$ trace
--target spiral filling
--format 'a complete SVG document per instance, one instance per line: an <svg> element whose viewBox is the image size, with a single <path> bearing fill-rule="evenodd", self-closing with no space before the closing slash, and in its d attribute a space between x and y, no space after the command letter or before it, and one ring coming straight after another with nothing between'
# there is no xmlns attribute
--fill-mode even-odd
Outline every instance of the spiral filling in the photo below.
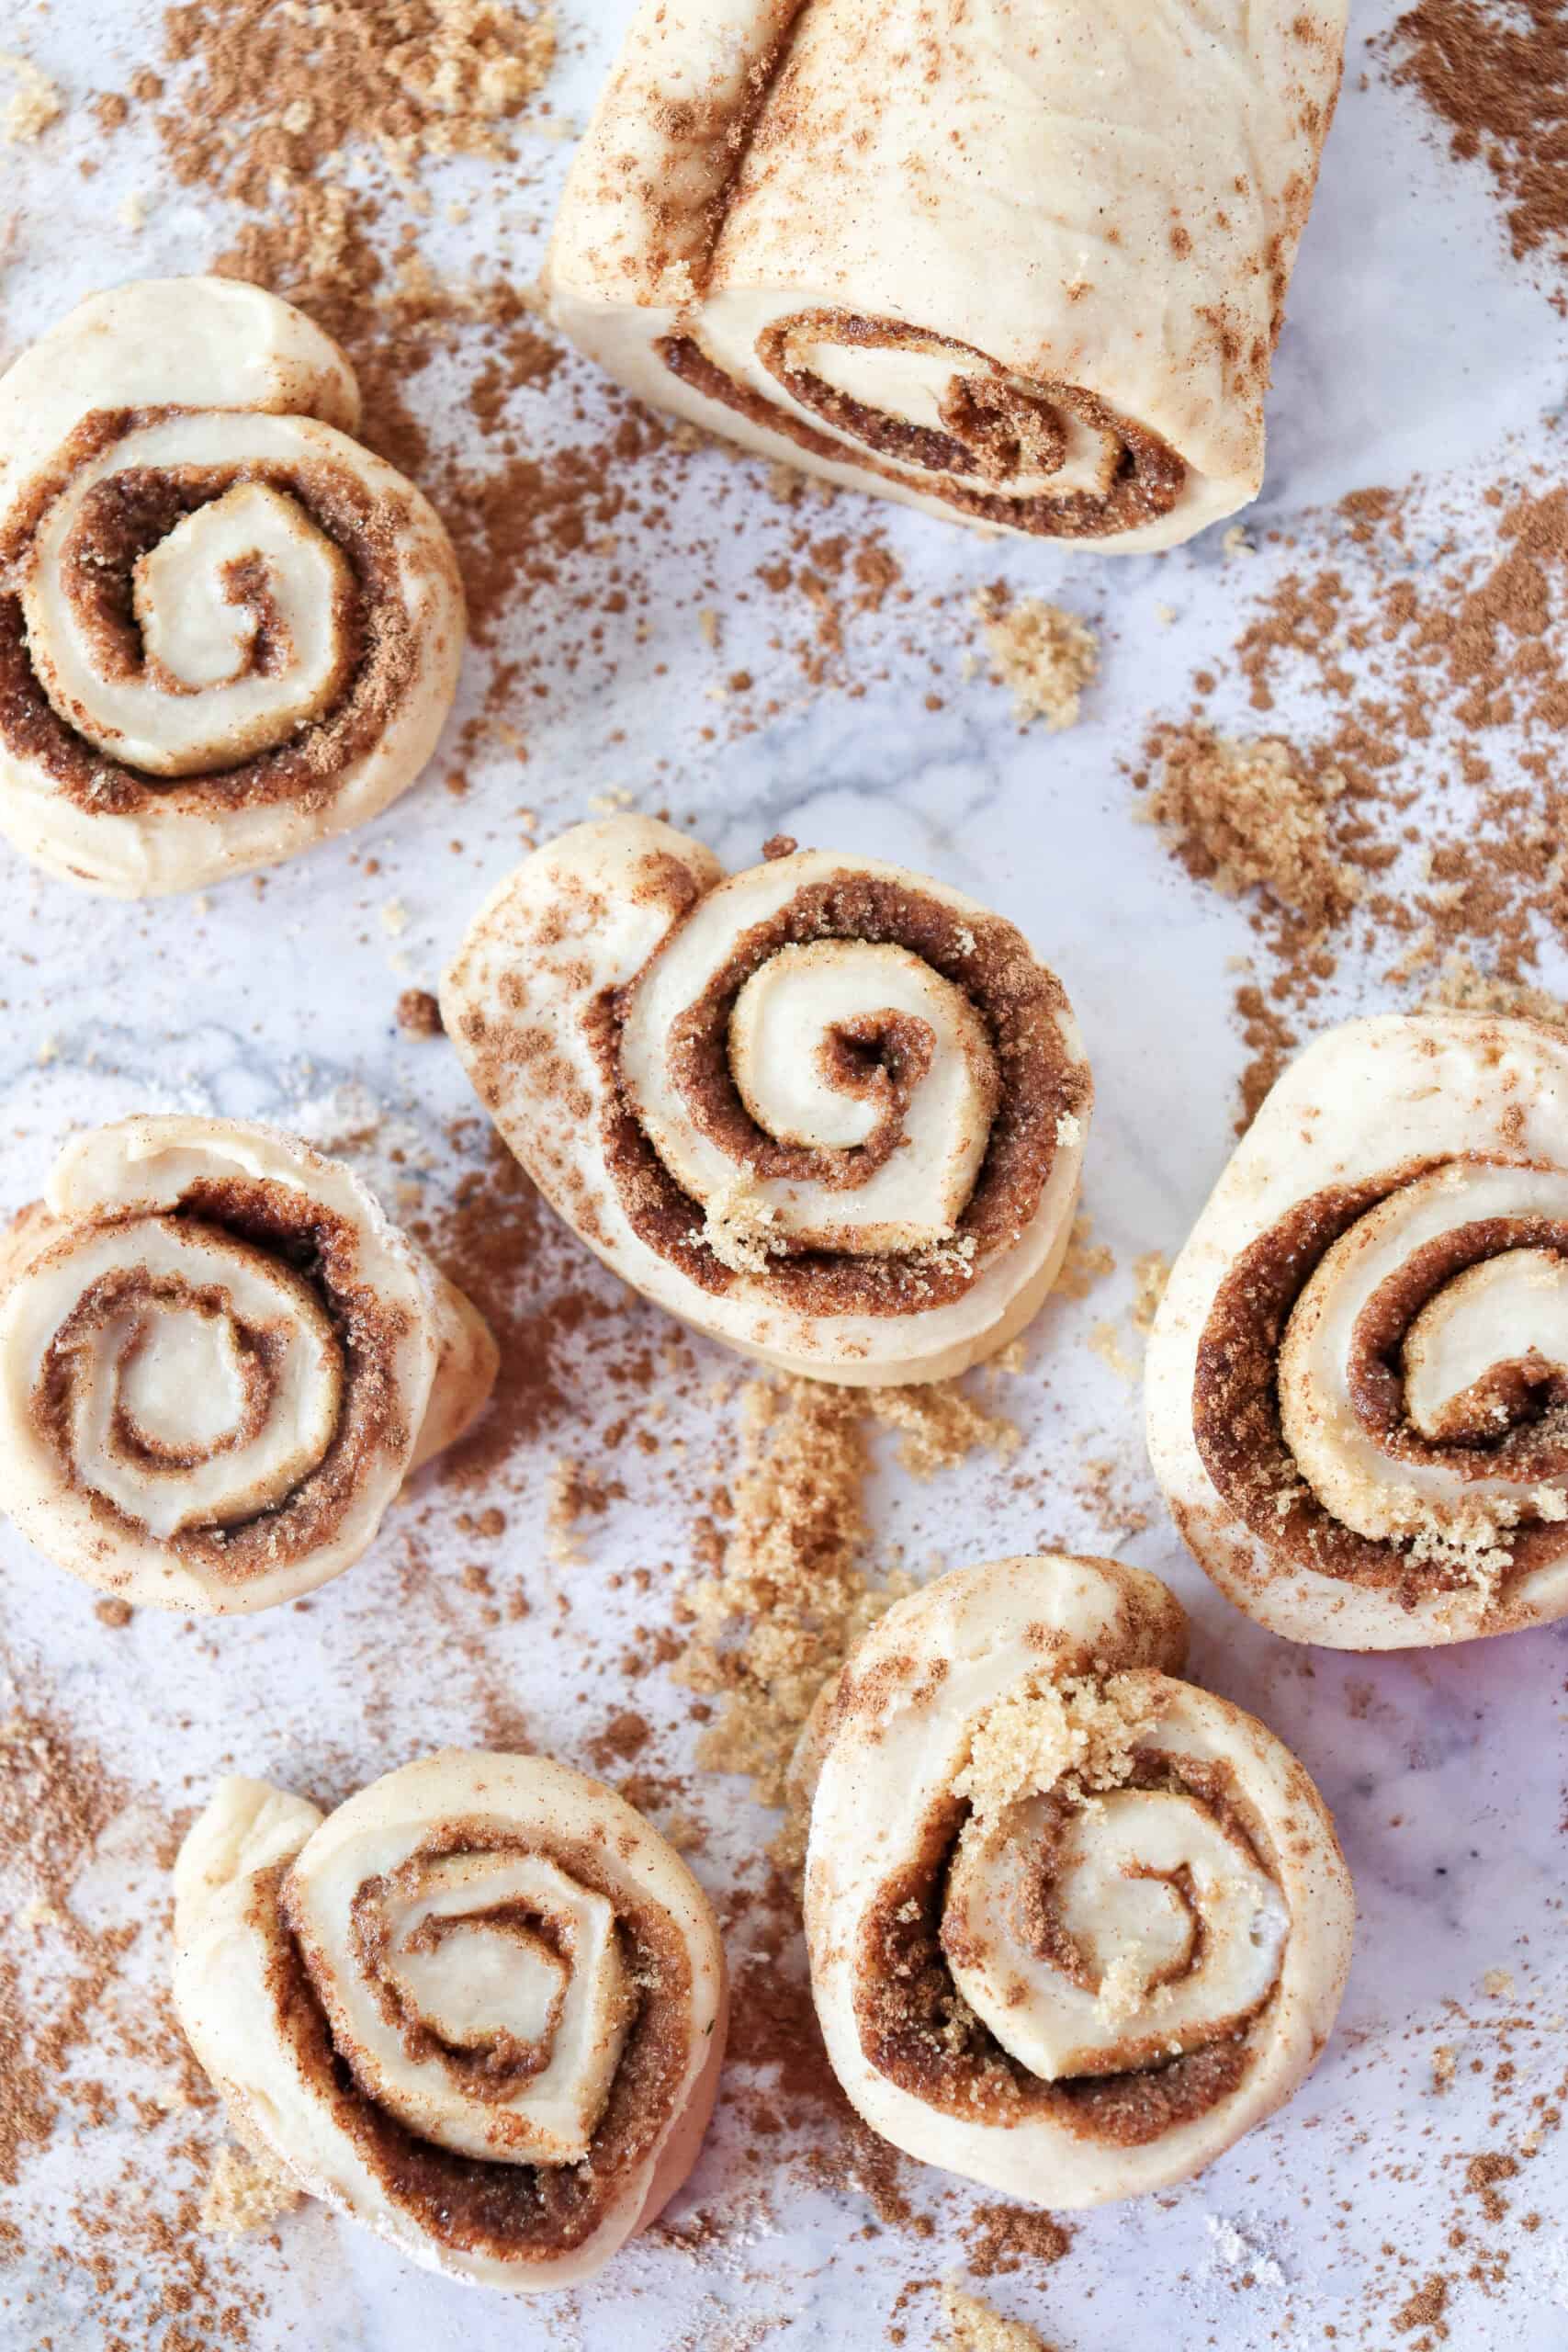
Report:
<svg viewBox="0 0 1568 2352"><path fill-rule="evenodd" d="M997 918L964 913L889 878L842 870L797 888L776 912L736 933L726 929L723 888L698 901L604 1017L598 1047L615 1091L605 1156L626 1215L640 1237L711 1292L726 1290L740 1273L762 1274L782 1301L805 1313L898 1314L960 1297L987 1259L1018 1239L1037 1209L1059 1145L1059 1129L1088 1108L1089 1082L1063 1038L1064 993L1013 927Z"/></svg>
<svg viewBox="0 0 1568 2352"><path fill-rule="evenodd" d="M1132 1676L1022 1693L1004 1701L976 1733L975 1759L929 1814L913 1859L881 1887L863 1923L854 2011L864 2055L887 2078L948 2113L1007 2126L1046 2114L1079 2136L1126 2146L1145 2145L1233 2094L1252 2063L1251 2028L1275 1995L1291 1919L1262 1833L1226 1766L1157 1742L1145 1678ZM1054 1776L1051 1753L1070 1753L1073 1761Z"/></svg>
<svg viewBox="0 0 1568 2352"><path fill-rule="evenodd" d="M42 1339L32 1397L33 1419L68 1487L85 1497L107 1529L153 1536L180 1559L237 1583L331 1539L379 1457L401 1457L413 1440L399 1409L395 1351L405 1320L363 1283L352 1227L281 1183L237 1179L192 1183L172 1214L106 1221L63 1237L38 1258L26 1278Z"/></svg>
<svg viewBox="0 0 1568 2352"><path fill-rule="evenodd" d="M234 411L209 414L155 411L98 414L73 438L67 467L0 604L0 744L90 812L137 814L186 791L208 806L324 805L340 776L376 745L419 674L420 656L400 577L412 510L397 494L378 493L328 454L302 455L290 420Z"/></svg>
<svg viewBox="0 0 1568 2352"><path fill-rule="evenodd" d="M777 401L724 365L693 334L676 333L658 345L664 363L679 379L766 431L783 435L818 458L859 468L908 490L941 499L964 514L1043 537L1093 537L1137 528L1171 512L1186 481L1186 465L1168 443L1079 386L1019 378L966 344L896 321L834 310L807 310L772 323L756 341L755 361L787 398Z"/></svg>
<svg viewBox="0 0 1568 2352"><path fill-rule="evenodd" d="M1568 1550L1568 1176L1554 1168L1461 1158L1315 1194L1244 1251L1219 1292L1200 1346L1194 1391L1195 1438L1214 1486L1274 1554L1352 1582L1391 1589L1410 1608L1433 1593L1479 1588L1490 1597Z"/></svg>
<svg viewBox="0 0 1568 2352"><path fill-rule="evenodd" d="M440 2245L502 2258L570 2250L590 2239L671 2120L685 2073L693 1985L690 1962L677 1928L656 1902L641 1900L582 1842L510 1839L489 1822L453 1822L428 1836L389 1871L360 1881L351 1855L323 1875L296 1863L260 1877L255 1898L272 1923L275 1956L270 1985L276 2024L302 2073L396 2201Z"/></svg>

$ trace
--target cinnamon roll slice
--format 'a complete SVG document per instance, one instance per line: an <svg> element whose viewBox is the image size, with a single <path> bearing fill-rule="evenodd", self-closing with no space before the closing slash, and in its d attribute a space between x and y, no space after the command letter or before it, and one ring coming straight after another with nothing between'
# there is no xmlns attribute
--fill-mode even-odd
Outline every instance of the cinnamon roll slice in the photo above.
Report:
<svg viewBox="0 0 1568 2352"><path fill-rule="evenodd" d="M1014 928L955 891L883 862L794 849L728 878L709 851L660 821L628 817L577 827L530 857L498 888L476 919L443 986L444 1023L496 1125L551 1203L606 1263L644 1294L713 1336L776 1366L849 1385L934 1380L955 1374L1006 1343L1037 1310L1054 1280L1068 1235L1091 1099L1089 1074L1065 991Z"/></svg>
<svg viewBox="0 0 1568 2352"><path fill-rule="evenodd" d="M466 625L461 587L447 535L417 489L352 438L360 401L349 362L333 341L278 298L242 282L201 277L133 282L85 301L0 378L0 831L50 873L121 898L188 890L282 858L373 817L412 784L431 755L455 693Z"/></svg>
<svg viewBox="0 0 1568 2352"><path fill-rule="evenodd" d="M1187 1544L1235 1603L1279 1634L1334 1647L1373 1650L1455 1642L1568 1615L1568 1039L1529 1021L1443 1012L1355 1020L1315 1042L1281 1076L1241 1143L1173 1269L1146 1356L1150 1456Z"/></svg>
<svg viewBox="0 0 1568 2352"><path fill-rule="evenodd" d="M694 2165L715 2098L727 2025L727 1983L717 1928L705 1895L673 1849L623 1800L600 1782L542 1757L445 1751L389 1773L324 1817L312 1804L260 1781L226 1779L186 1838L175 1865L175 2007L187 2037L242 2132L263 2143L306 2192L377 2232L411 2260L473 2284L528 2294L588 2279L666 2204Z"/></svg>
<svg viewBox="0 0 1568 2352"><path fill-rule="evenodd" d="M1288 2098L1317 2058L1333 2024L1349 1962L1354 1896L1330 1818L1305 1771L1267 1729L1235 1706L1179 1679L1187 1632L1179 1604L1153 1577L1114 1562L1042 1555L954 1571L894 1606L852 1654L804 1738L800 1770L811 1795L804 1902L814 1998L835 2073L863 2120L907 2153L1026 2201L1075 2209L1170 2186L1200 2170Z"/></svg>
<svg viewBox="0 0 1568 2352"><path fill-rule="evenodd" d="M46 1201L23 1214L0 1249L0 1505L41 1552L85 1582L130 1601L204 1613L244 1613L290 1600L333 1577L365 1553L409 1472L460 1435L489 1398L496 1370L495 1343L479 1313L393 1225L350 1170L269 1126L213 1119L147 1115L75 1136L55 1163Z"/></svg>
<svg viewBox="0 0 1568 2352"><path fill-rule="evenodd" d="M564 333L638 395L769 458L951 518L1127 551L1171 547L1255 496L1264 473L1263 405L1285 294L1338 90L1347 0L1149 8L1128 0L1056 0L1045 17L1022 0L643 0L569 177L547 265L552 315Z"/></svg>

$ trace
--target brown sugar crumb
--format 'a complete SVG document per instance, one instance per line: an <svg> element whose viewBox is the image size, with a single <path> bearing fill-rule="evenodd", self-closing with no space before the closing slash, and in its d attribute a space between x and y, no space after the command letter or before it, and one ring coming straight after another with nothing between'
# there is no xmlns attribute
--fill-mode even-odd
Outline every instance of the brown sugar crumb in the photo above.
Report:
<svg viewBox="0 0 1568 2352"><path fill-rule="evenodd" d="M104 1596L94 1603L94 1614L100 1623L112 1628L120 1629L130 1624L133 1616L132 1607L125 1600L118 1596Z"/></svg>
<svg viewBox="0 0 1568 2352"><path fill-rule="evenodd" d="M218 2154L202 2199L199 2225L207 2233L234 2237L263 2228L300 2202L302 2192L286 2171L265 2152L226 2143Z"/></svg>
<svg viewBox="0 0 1568 2352"><path fill-rule="evenodd" d="M940 2340L941 2352L1053 2352L1040 2334L1027 2323L1002 2315L988 2303L945 2281L941 2290L943 2334Z"/></svg>
<svg viewBox="0 0 1568 2352"><path fill-rule="evenodd" d="M1084 1298L1095 1283L1114 1271L1116 1262L1113 1253L1106 1244L1091 1244L1092 1221L1086 1212L1076 1216L1053 1293L1074 1302Z"/></svg>
<svg viewBox="0 0 1568 2352"><path fill-rule="evenodd" d="M794 1379L780 1385L750 1381L739 1398L740 1460L732 1486L732 1514L715 1575L695 1585L688 1596L694 1630L678 1670L692 1690L723 1695L723 1714L703 1740L698 1758L710 1769L748 1774L763 1804L780 1804L790 1755L818 1692L860 1635L895 1595L874 1592L856 1564L866 1535L862 1492L870 1467L864 1415L853 1392Z"/></svg>
<svg viewBox="0 0 1568 2352"><path fill-rule="evenodd" d="M953 1467L982 1447L1005 1459L1016 1451L1021 1440L1017 1426L1001 1415L988 1410L953 1381L913 1386L874 1388L858 1392L865 1409L877 1423L900 1432L899 1461L918 1477L928 1478L942 1469Z"/></svg>
<svg viewBox="0 0 1568 2352"><path fill-rule="evenodd" d="M1256 888L1313 928L1325 928L1342 918L1360 894L1359 877L1337 855L1326 812L1344 789L1344 779L1334 768L1310 773L1292 746L1277 737L1245 741L1221 736L1201 726L1168 730L1159 741L1164 773L1138 813L1169 831L1188 870L1232 896Z"/></svg>
<svg viewBox="0 0 1568 2352"><path fill-rule="evenodd" d="M560 1458L551 1465L547 1486L547 1542L550 1557L561 1566L577 1565L583 1557L579 1530L585 1517L602 1515L625 1489L618 1481L604 1482L574 1459Z"/></svg>
<svg viewBox="0 0 1568 2352"><path fill-rule="evenodd" d="M993 683L1007 685L1012 691L1015 715L1021 726L1042 719L1049 731L1058 731L1077 723L1082 692L1098 673L1098 640L1085 623L1062 608L1034 597L1010 602L1006 589L998 584L980 593L973 601L973 611L982 623Z"/></svg>
<svg viewBox="0 0 1568 2352"><path fill-rule="evenodd" d="M1116 1325L1109 1319L1100 1319L1095 1323L1088 1336L1087 1345L1117 1377L1131 1385L1136 1385L1139 1376L1137 1365L1127 1353Z"/></svg>
<svg viewBox="0 0 1568 2352"><path fill-rule="evenodd" d="M1140 1255L1133 1262L1134 1295L1131 1313L1135 1329L1146 1335L1151 1332L1170 1275L1170 1263L1164 1254L1156 1250Z"/></svg>
<svg viewBox="0 0 1568 2352"><path fill-rule="evenodd" d="M1449 1009L1531 1019L1558 1029L1568 1030L1568 1005L1540 988L1521 980L1511 980L1483 973L1467 955L1455 949L1444 960L1436 983L1422 1001L1423 1009Z"/></svg>
<svg viewBox="0 0 1568 2352"><path fill-rule="evenodd" d="M401 992L396 1002L396 1018L399 1029L411 1037L429 1038L443 1035L444 1026L438 1001L433 993L424 989L410 988Z"/></svg>
<svg viewBox="0 0 1568 2352"><path fill-rule="evenodd" d="M64 102L57 85L26 56L0 50L0 78L14 81L17 85L0 111L0 133L7 144L34 144L64 112Z"/></svg>
<svg viewBox="0 0 1568 2352"><path fill-rule="evenodd" d="M1433 2051L1431 2071L1434 2090L1440 2094L1447 2091L1454 2080L1457 2069L1457 2052L1452 2044L1442 2044Z"/></svg>

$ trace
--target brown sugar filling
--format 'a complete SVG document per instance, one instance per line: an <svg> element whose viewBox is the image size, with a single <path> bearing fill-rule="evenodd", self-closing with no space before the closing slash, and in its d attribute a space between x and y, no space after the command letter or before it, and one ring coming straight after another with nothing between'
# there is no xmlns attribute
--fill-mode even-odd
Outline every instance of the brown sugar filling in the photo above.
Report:
<svg viewBox="0 0 1568 2352"><path fill-rule="evenodd" d="M1406 1609L1472 1581L1462 1561L1417 1560L1399 1543L1361 1536L1335 1519L1303 1479L1282 1432L1278 1389L1278 1356L1292 1310L1327 1250L1380 1201L1442 1163L1422 1161L1351 1187L1328 1187L1300 1204L1240 1254L1216 1295L1198 1349L1193 1394L1194 1438L1205 1468L1223 1499L1264 1544L1273 1560L1393 1594ZM1568 1438L1561 1381L1522 1364L1497 1393L1522 1416L1495 1437L1435 1442L1409 1426L1404 1416L1400 1351L1415 1316L1454 1275L1506 1250L1531 1247L1568 1257L1568 1227L1548 1218L1494 1218L1470 1221L1419 1249L1366 1303L1354 1327L1348 1393L1360 1423L1392 1460L1436 1464L1462 1480L1505 1476L1529 1484L1561 1476L1568 1467ZM1527 1520L1495 1536L1512 1556L1505 1584L1540 1571L1568 1551L1568 1525Z"/></svg>
<svg viewBox="0 0 1568 2352"><path fill-rule="evenodd" d="M1219 2022L1215 2039L1176 2058L1165 2058L1158 2036L1126 2043L1127 2065L1120 2072L1043 2081L1013 2058L964 2000L948 1965L943 1917L948 1871L970 1807L961 1799L946 1797L933 1805L915 1856L879 1888L861 1925L855 1971L854 2011L863 2053L881 2075L922 2101L955 2116L1004 2129L1045 2117L1081 2138L1123 2146L1144 2146L1208 2111L1237 2090L1256 2055L1252 2030L1274 1996L1271 1991L1252 2011ZM1175 1791L1204 1804L1247 1860L1275 1877L1244 1797L1224 1765L1145 1747L1135 1751L1125 1786ZM1072 1983L1087 1984L1084 1958L1055 1916L1047 1888L1043 1888L1036 1916L1041 1951Z"/></svg>
<svg viewBox="0 0 1568 2352"><path fill-rule="evenodd" d="M276 746L227 768L172 780L152 778L98 752L56 713L31 665L21 599L15 592L0 594L0 743L22 765L40 772L87 812L136 816L164 808L207 814L285 802L310 808L327 805L345 775L382 736L419 675L422 653L403 598L400 566L412 511L404 498L375 496L345 468L320 458L295 465L241 460L226 466L128 468L93 488L62 550L62 584L112 674L130 675L144 666L131 598L134 565L179 519L243 482L264 483L294 501L344 558L353 582L335 616L344 648L346 682L335 707ZM72 470L126 435L179 412L149 410L100 413L73 436L50 492L61 490ZM267 637L264 599L255 660L264 665L277 651ZM45 495L30 510L33 524L49 501Z"/></svg>
<svg viewBox="0 0 1568 2352"><path fill-rule="evenodd" d="M942 499L968 516L1044 537L1084 538L1122 532L1156 520L1173 509L1187 479L1186 464L1163 438L1115 412L1082 388L1052 381L1021 389L972 347L890 321L827 310L798 315L772 326L759 341L759 358L785 391L845 438L819 429L730 375L688 334L667 335L657 349L675 377L762 430L781 434L819 459L856 466L908 490ZM789 345L804 333L845 347L947 349L978 374L962 377L944 404L945 432L879 412L790 359ZM1076 416L1115 445L1106 487L1009 496L952 477L960 473L996 482L1059 464L1067 442L1060 413Z"/></svg>
<svg viewBox="0 0 1568 2352"><path fill-rule="evenodd" d="M277 2024L308 2082L372 2169L389 2198L441 2245L501 2260L543 2259L583 2245L611 2214L629 2176L645 2163L674 2116L691 2051L693 1982L690 1959L676 1925L653 1900L639 1901L608 1873L592 1847L568 1840L509 1839L491 1825L458 1820L427 1836L410 1859L416 1861L470 1851L545 1853L581 1883L614 1903L628 1976L638 1987L638 2005L586 2161L557 2167L479 2159L456 2154L411 2132L356 2081L353 2052L338 2050L311 1973L325 1964L310 1952L296 1924L288 1864L258 1878L255 1895L274 1945L269 1982Z"/></svg>
<svg viewBox="0 0 1568 2352"><path fill-rule="evenodd" d="M969 1260L948 1263L924 1257L863 1258L808 1250L779 1254L763 1279L780 1303L802 1313L891 1315L942 1305L963 1295L984 1261L1016 1241L1036 1211L1057 1150L1057 1121L1083 1114L1089 1102L1089 1072L1069 1054L1060 1026L1067 1003L1059 981L1035 961L1020 932L998 917L962 914L918 889L846 868L800 888L778 912L742 933L726 962L671 1027L670 1048L676 1080L691 1115L735 1160L739 1170L799 1173L798 1157L756 1126L740 1098L728 1067L728 1036L734 1003L751 975L784 947L832 938L898 944L964 989L984 1021L1001 1082L986 1155L956 1233L975 1245ZM605 1135L606 1163L637 1236L712 1293L723 1291L736 1279L700 1238L705 1212L665 1168L638 1124L619 1069L619 1024L626 1001L654 966L650 963L617 1006L601 1010L593 1040L614 1096ZM807 1153L807 1172L815 1175L819 1154Z"/></svg>
<svg viewBox="0 0 1568 2352"><path fill-rule="evenodd" d="M283 1502L240 1523L186 1528L164 1540L172 1557L220 1581L239 1585L331 1543L354 1505L367 1478L408 1458L417 1436L401 1404L397 1350L409 1327L405 1311L378 1299L360 1275L358 1241L351 1225L280 1183L235 1178L198 1181L186 1188L172 1216L234 1235L280 1260L310 1284L333 1329L342 1357L342 1396L337 1424L322 1459ZM144 1536L146 1530L82 1480L72 1453L72 1345L85 1327L76 1317L99 1312L98 1283L59 1328L41 1365L31 1403L36 1427L55 1457L62 1482L84 1498L111 1540ZM115 1279L117 1304L154 1295L157 1287L132 1267ZM130 1233L141 1219L122 1220Z"/></svg>

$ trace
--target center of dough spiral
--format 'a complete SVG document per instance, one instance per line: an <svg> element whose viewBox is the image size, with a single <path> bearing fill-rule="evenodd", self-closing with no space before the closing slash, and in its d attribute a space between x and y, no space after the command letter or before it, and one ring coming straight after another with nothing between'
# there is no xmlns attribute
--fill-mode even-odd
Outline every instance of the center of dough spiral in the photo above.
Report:
<svg viewBox="0 0 1568 2352"><path fill-rule="evenodd" d="M883 1255L951 1241L980 1173L999 1093L998 1063L983 1018L960 987L897 943L829 938L777 948L746 978L735 996L726 1033L727 1072L750 1128L735 1138L707 1122L667 1067L655 1025L661 1013L660 990L637 991L624 1033L623 1062L654 1148L682 1189L709 1210L732 1204L739 1191L775 1246Z"/></svg>
<svg viewBox="0 0 1568 2352"><path fill-rule="evenodd" d="M107 758L145 775L170 779L234 767L332 710L349 683L356 655L354 571L311 514L300 488L284 479L286 447L278 420L228 412L180 416L126 435L100 458L79 469L46 516L28 557L21 590L31 665L58 718ZM279 479L264 478L276 460Z"/></svg>
<svg viewBox="0 0 1568 2352"><path fill-rule="evenodd" d="M293 1271L222 1230L190 1220L143 1218L96 1229L34 1276L39 1316L59 1315L40 1371L38 1401L68 1443L73 1478L160 1540L188 1527L226 1527L248 1521L283 1501L321 1460L333 1438L342 1400L343 1363L337 1335L316 1294Z"/></svg>
<svg viewBox="0 0 1568 2352"><path fill-rule="evenodd" d="M518 2164L572 2165L586 2158L614 2082L637 2005L612 1903L544 1853L505 1850L414 1855L365 1880L365 1840L315 1866L307 1852L293 1872L288 1903L308 1969L333 2025L334 2042L366 2093L418 2135L459 2154Z"/></svg>
<svg viewBox="0 0 1568 2352"><path fill-rule="evenodd" d="M1510 1527L1524 1510L1549 1520L1568 1517L1561 1483L1568 1475L1568 1175L1558 1170L1459 1160L1395 1189L1355 1222L1324 1255L1291 1314L1280 1356L1280 1425L1302 1475L1339 1523L1371 1539L1466 1536L1485 1526Z"/></svg>
<svg viewBox="0 0 1568 2352"><path fill-rule="evenodd" d="M1107 2074L1199 2048L1234 2031L1267 1997L1279 1974L1289 1922L1277 1885L1196 1795L1166 1788L1123 1788L1067 1807L1045 1794L1022 1799L994 1818L973 1815L961 1836L948 1886L942 1937L958 1990L1010 2055L1043 2081Z"/></svg>

